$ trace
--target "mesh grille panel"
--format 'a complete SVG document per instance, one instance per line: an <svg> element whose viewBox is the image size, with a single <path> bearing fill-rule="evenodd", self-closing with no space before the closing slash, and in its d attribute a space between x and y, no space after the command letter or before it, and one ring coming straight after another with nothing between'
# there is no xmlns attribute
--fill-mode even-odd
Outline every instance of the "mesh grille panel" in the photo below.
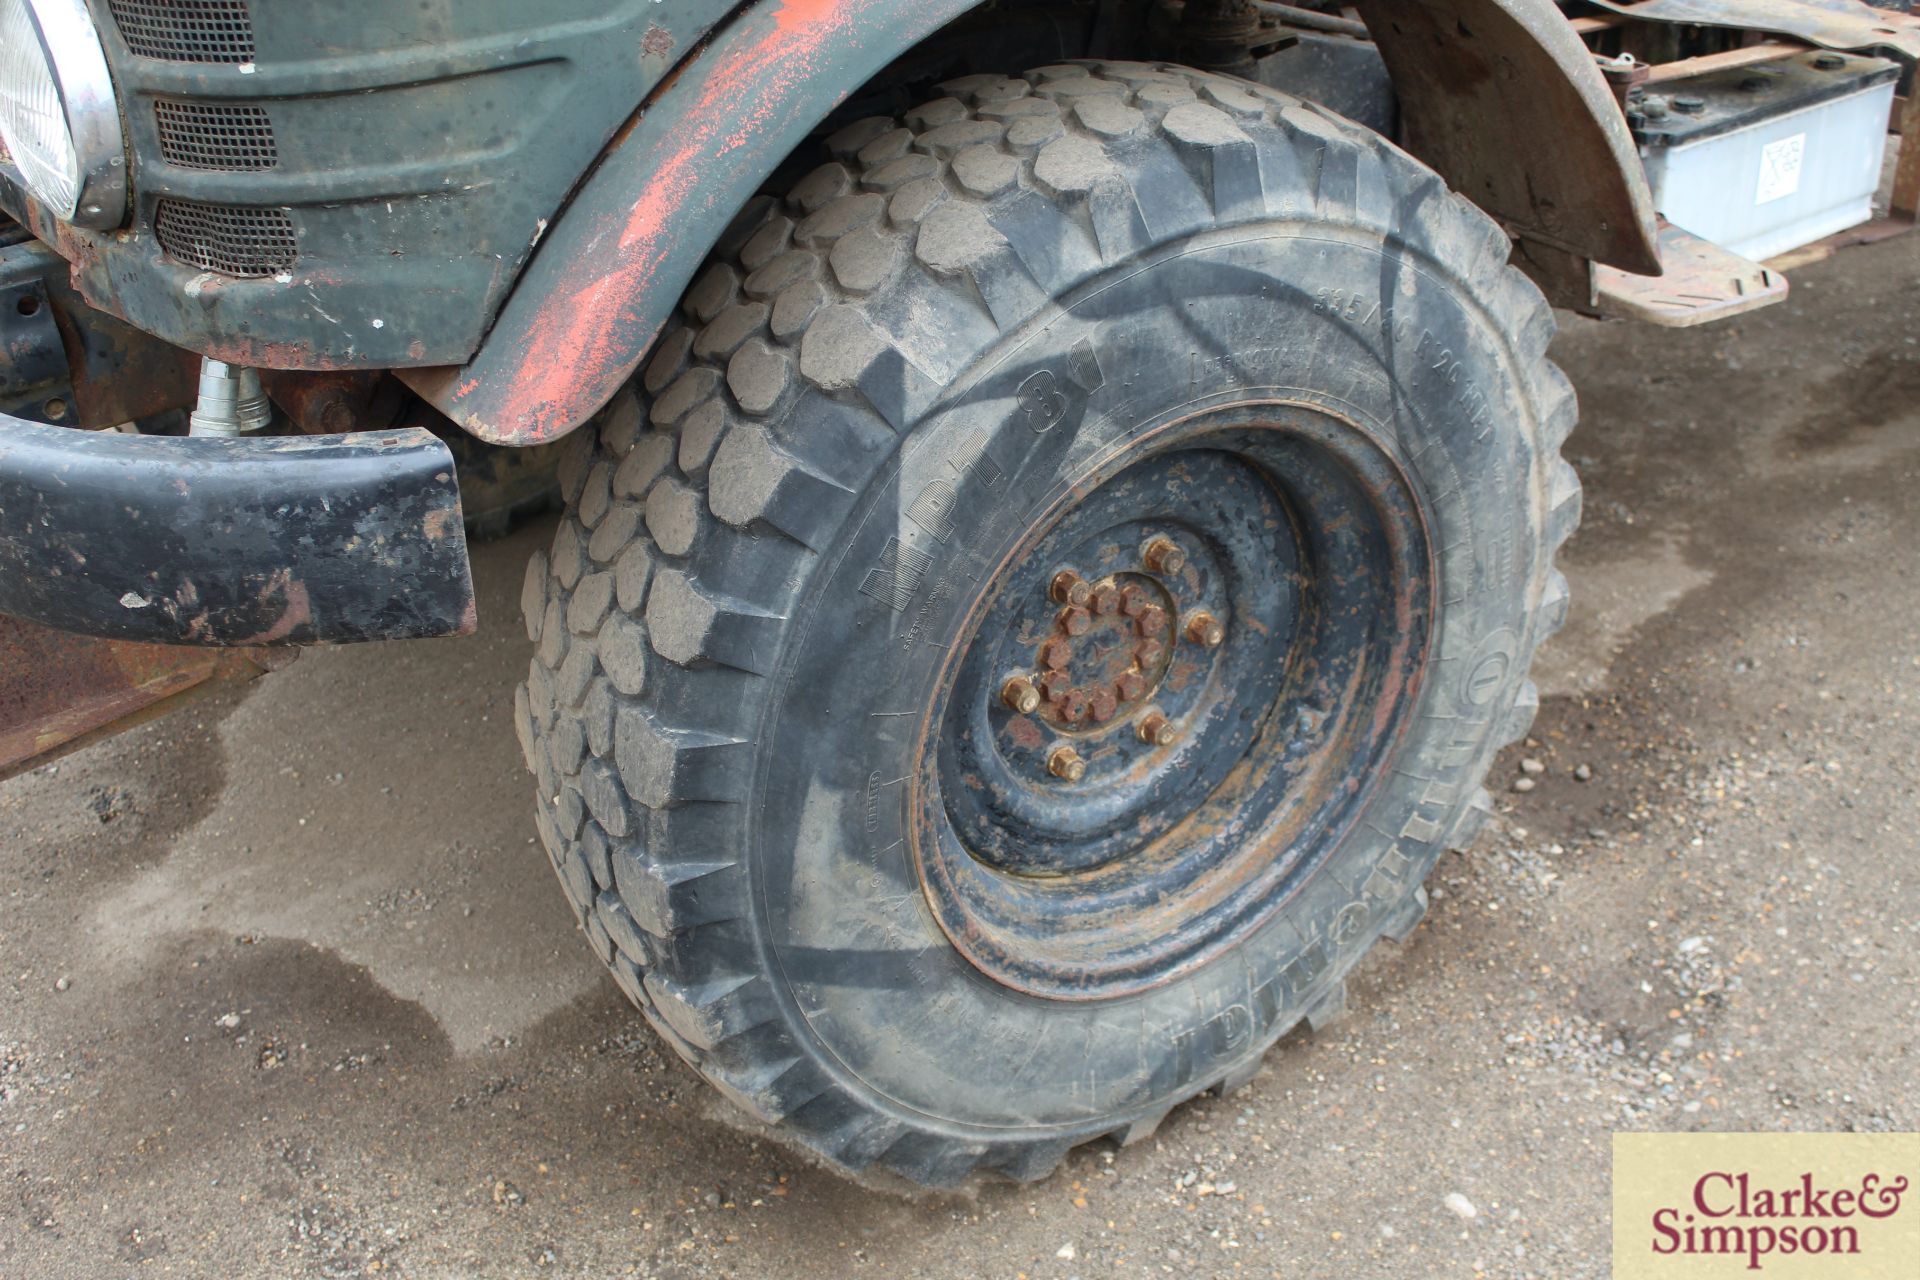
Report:
<svg viewBox="0 0 1920 1280"><path fill-rule="evenodd" d="M255 170L273 168L277 163L277 148L270 119L261 107L249 105L219 105L161 100L154 103L162 156L170 163L186 168L217 170Z"/></svg>
<svg viewBox="0 0 1920 1280"><path fill-rule="evenodd" d="M138 55L172 61L220 63L242 63L254 61L255 53L253 30L246 0L108 0L111 14L129 48Z"/></svg>
<svg viewBox="0 0 1920 1280"><path fill-rule="evenodd" d="M297 247L288 209L222 206L177 199L159 200L153 225L161 247L172 256L204 270L239 277L266 277L291 269L297 258Z"/></svg>

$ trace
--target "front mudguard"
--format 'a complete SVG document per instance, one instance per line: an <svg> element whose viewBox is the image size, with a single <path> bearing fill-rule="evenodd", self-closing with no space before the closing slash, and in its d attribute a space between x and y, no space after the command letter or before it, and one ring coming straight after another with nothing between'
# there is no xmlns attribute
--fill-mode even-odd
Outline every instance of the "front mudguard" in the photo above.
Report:
<svg viewBox="0 0 1920 1280"><path fill-rule="evenodd" d="M557 438L589 418L635 370L707 253L735 214L797 144L849 93L896 56L973 6L975 0L757 0L677 72L617 137L539 247L478 353L465 366L403 371L399 376L463 427L490 443L524 445ZM1658 273L1656 231L1646 181L1605 80L1552 0L1367 0L1364 5L1399 94L1412 148L1456 188L1517 231L1561 251L1638 272Z"/></svg>

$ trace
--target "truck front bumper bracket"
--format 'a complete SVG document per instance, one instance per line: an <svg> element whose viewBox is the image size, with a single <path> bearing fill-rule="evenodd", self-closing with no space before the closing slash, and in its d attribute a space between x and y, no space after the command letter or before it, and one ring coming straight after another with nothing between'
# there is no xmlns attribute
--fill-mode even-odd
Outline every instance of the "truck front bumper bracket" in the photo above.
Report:
<svg viewBox="0 0 1920 1280"><path fill-rule="evenodd" d="M477 625L454 463L444 443L421 428L330 436L184 438L42 426L0 413L0 612L70 632L114 639L190 645L296 645L467 634Z"/></svg>

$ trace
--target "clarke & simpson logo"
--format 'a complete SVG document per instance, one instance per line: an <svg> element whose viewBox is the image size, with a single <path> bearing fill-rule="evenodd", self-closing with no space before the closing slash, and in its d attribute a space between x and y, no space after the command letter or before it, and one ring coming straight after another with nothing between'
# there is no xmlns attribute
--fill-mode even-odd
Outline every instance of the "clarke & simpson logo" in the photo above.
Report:
<svg viewBox="0 0 1920 1280"><path fill-rule="evenodd" d="M1655 1280L1760 1274L1776 1280L1829 1277L1863 1280L1920 1278L1920 1210L1909 1193L1920 1165L1920 1134L1616 1134L1614 1142L1614 1275L1617 1280Z"/></svg>
<svg viewBox="0 0 1920 1280"><path fill-rule="evenodd" d="M1712 1171L1695 1181L1688 1205L1661 1207L1651 1217L1653 1253L1663 1255L1744 1255L1749 1270L1760 1270L1769 1255L1859 1255L1861 1251L1859 1225L1846 1220L1857 1218L1886 1219L1898 1211L1909 1182L1905 1176L1888 1179L1872 1172L1863 1176L1857 1188L1818 1188L1809 1173L1802 1173L1799 1185L1778 1190L1768 1187L1753 1188L1750 1174Z"/></svg>

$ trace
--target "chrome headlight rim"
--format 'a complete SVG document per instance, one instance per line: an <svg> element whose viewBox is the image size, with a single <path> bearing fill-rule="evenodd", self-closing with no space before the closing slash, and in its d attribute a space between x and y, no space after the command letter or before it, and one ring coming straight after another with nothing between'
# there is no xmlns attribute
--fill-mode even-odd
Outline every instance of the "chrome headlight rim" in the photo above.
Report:
<svg viewBox="0 0 1920 1280"><path fill-rule="evenodd" d="M12 0L21 5L40 38L41 53L51 73L78 170L78 180L72 205L64 207L46 198L21 165L17 147L9 146L30 195L62 220L91 229L112 229L124 223L128 204L127 162L124 133L116 94L97 27L82 0Z"/></svg>

